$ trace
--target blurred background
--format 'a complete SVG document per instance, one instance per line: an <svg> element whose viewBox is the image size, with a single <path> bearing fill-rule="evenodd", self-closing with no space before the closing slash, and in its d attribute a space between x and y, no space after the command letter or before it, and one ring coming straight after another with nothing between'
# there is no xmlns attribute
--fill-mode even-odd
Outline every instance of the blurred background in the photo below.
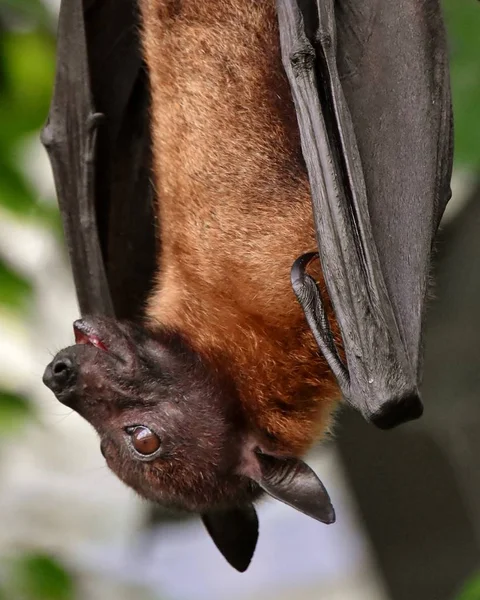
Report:
<svg viewBox="0 0 480 600"><path fill-rule="evenodd" d="M436 255L436 296L429 309L424 390L426 413L422 420L388 433L378 432L345 410L337 428L337 441L325 444L308 458L321 475L337 509L337 525L327 528L278 503L266 503L259 508L262 531L255 559L245 575L236 574L218 553L197 519L179 520L153 510L110 474L100 453L95 433L81 418L58 403L40 381L45 366L56 351L72 342L71 323L78 315L49 165L38 135L46 117L52 89L58 0L0 0L0 600L190 600L259 599L340 600L480 600L480 69L480 4L472 0L444 0L444 7L450 43L456 135L454 193L443 222Z"/></svg>

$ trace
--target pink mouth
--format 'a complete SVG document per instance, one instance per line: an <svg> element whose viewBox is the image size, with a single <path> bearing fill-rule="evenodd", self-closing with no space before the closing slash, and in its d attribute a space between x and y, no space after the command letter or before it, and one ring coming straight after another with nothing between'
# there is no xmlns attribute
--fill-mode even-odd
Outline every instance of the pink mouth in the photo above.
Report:
<svg viewBox="0 0 480 600"><path fill-rule="evenodd" d="M73 327L75 338L76 345L77 344L91 345L104 351L107 352L109 351L97 334L93 331L91 327L82 320L78 320L74 322Z"/></svg>

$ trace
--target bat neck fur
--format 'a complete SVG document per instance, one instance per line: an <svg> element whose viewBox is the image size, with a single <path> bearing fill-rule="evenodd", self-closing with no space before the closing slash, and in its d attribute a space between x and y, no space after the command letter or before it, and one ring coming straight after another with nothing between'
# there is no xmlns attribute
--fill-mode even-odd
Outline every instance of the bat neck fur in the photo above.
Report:
<svg viewBox="0 0 480 600"><path fill-rule="evenodd" d="M143 19L142 39L151 81L151 109L154 150L154 173L156 181L162 252L154 291L149 299L147 316L152 328L162 325L177 331L211 364L234 380L248 422L275 444L279 453L302 454L325 428L339 392L325 362L321 357L290 286L290 266L299 255L316 247L308 182L302 157L294 108L281 62L274 0L253 1L236 0L140 0Z"/></svg>

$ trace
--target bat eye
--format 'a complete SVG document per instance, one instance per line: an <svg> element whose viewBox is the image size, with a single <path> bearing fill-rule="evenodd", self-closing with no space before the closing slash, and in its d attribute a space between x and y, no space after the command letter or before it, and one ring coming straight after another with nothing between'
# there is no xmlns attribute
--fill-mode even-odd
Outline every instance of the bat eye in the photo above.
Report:
<svg viewBox="0 0 480 600"><path fill-rule="evenodd" d="M143 456L149 456L154 454L161 448L161 442L159 437L147 427L143 426L135 426L125 429L131 438L131 442L133 447L137 453Z"/></svg>

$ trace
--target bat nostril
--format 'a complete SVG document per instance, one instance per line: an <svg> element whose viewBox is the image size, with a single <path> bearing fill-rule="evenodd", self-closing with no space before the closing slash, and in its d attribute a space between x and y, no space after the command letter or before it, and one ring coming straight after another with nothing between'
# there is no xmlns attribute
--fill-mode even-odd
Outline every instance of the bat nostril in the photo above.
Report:
<svg viewBox="0 0 480 600"><path fill-rule="evenodd" d="M58 374L62 376L66 374L71 367L71 363L72 362L67 359L63 359L55 362L52 368L53 373L58 376Z"/></svg>
<svg viewBox="0 0 480 600"><path fill-rule="evenodd" d="M64 357L54 361L52 365L52 372L55 379L60 380L66 381L70 376L72 372L73 368L73 362L68 358Z"/></svg>

